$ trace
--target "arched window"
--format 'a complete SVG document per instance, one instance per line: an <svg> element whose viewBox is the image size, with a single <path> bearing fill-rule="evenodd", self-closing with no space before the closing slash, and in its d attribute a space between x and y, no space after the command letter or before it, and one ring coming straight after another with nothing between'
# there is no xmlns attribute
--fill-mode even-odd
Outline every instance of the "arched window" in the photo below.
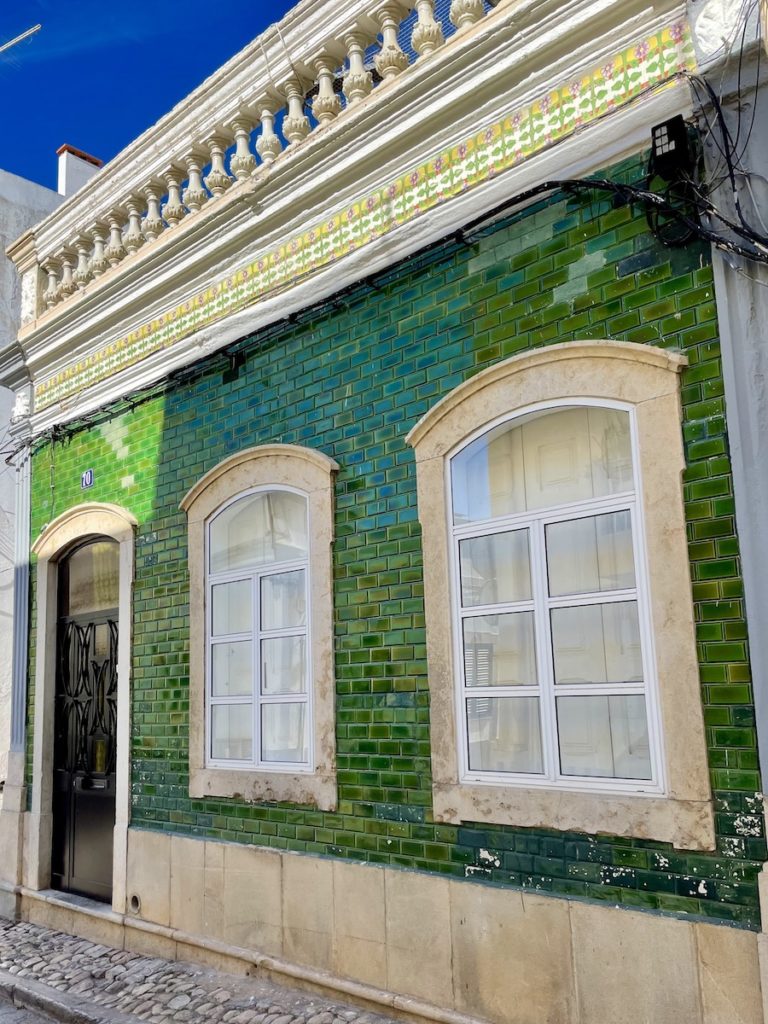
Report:
<svg viewBox="0 0 768 1024"><path fill-rule="evenodd" d="M574 403L532 410L483 431L450 457L454 632L457 637L463 777L527 777L530 783L557 782L644 790L661 789L660 768L656 741L655 684L648 625L641 514L638 504L633 449L634 426L631 408Z"/></svg>
<svg viewBox="0 0 768 1024"><path fill-rule="evenodd" d="M407 436L415 451L423 544L434 811L436 821L482 822L608 833L670 842L690 850L714 848L714 822L704 733L681 478L684 463L678 381L686 357L646 345L592 341L553 345L508 359L475 375L436 404Z"/></svg>
<svg viewBox="0 0 768 1024"><path fill-rule="evenodd" d="M189 522L190 609L190 793L193 797L236 796L252 800L280 800L332 809L336 806L332 583L331 558L334 462L319 452L291 445L268 445L240 452L216 466L193 487L181 503Z"/></svg>

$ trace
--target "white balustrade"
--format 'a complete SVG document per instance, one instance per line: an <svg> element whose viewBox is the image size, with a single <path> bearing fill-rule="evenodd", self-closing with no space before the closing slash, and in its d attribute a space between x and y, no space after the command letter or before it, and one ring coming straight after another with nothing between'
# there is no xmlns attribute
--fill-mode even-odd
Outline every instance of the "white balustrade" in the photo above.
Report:
<svg viewBox="0 0 768 1024"><path fill-rule="evenodd" d="M283 122L282 128L283 134L290 144L295 144L303 140L309 134L311 129L309 121L304 112L304 106L305 90L298 78L290 78L285 84L284 88L288 104L288 110Z"/></svg>
<svg viewBox="0 0 768 1024"><path fill-rule="evenodd" d="M343 109L338 83L344 52L347 60L340 84L348 106L354 106L370 96L375 82L364 57L377 29L382 40L373 61L377 74L376 81L390 82L407 71L410 59L399 43L400 22L414 6L417 12L410 43L420 58L431 54L444 43L443 28L435 16L435 0L370 0L367 8L356 0L345 30L336 28L321 51L293 53L282 34L277 42L265 37L262 47L263 62L254 49L259 86L249 95L247 81L237 87L240 106L229 107L223 88L221 98L228 112L217 122L206 106L205 125L195 132L192 112L187 117L185 133L168 142L182 157L169 153L169 163L156 165L143 177L126 182L125 197L101 212L89 209L90 228L65 245L67 235L59 236L49 252L42 251L41 269L47 281L40 301L49 309L147 245L235 185L243 183L259 172L259 161L267 166L280 158L285 146L274 125L283 100L286 108L281 128L289 149L338 119ZM484 0L451 0L449 18L458 33L476 24L485 16ZM311 102L311 122L306 108L308 88L307 69L314 73L317 87ZM159 153L156 140L152 157Z"/></svg>
<svg viewBox="0 0 768 1024"><path fill-rule="evenodd" d="M452 0L449 13L449 17L451 22L455 27L459 31L472 25L481 20L484 15L484 7L483 0Z"/></svg>
<svg viewBox="0 0 768 1024"><path fill-rule="evenodd" d="M398 31L402 10L399 4L392 3L385 6L378 14L377 19L381 28L382 38L381 48L375 59L375 65L384 82L396 77L408 67L408 57L401 48L398 41Z"/></svg>
<svg viewBox="0 0 768 1024"><path fill-rule="evenodd" d="M251 121L243 116L232 122L232 129L234 134L236 150L230 160L230 173L239 181L249 178L256 168L256 159L250 149L250 137L254 127Z"/></svg>
<svg viewBox="0 0 768 1024"><path fill-rule="evenodd" d="M276 111L271 106L263 106L260 115L262 131L256 143L256 149L263 162L268 164L273 162L282 151L282 144L274 129Z"/></svg>
<svg viewBox="0 0 768 1024"><path fill-rule="evenodd" d="M421 56L429 55L445 41L441 25L434 17L434 0L417 0L416 4L417 12L417 21L413 30L411 42L413 49Z"/></svg>
<svg viewBox="0 0 768 1024"><path fill-rule="evenodd" d="M220 196L233 184L233 179L229 176L225 166L225 155L228 144L227 138L222 134L211 136L207 143L211 159L211 169L208 175L204 180L205 185L215 199Z"/></svg>

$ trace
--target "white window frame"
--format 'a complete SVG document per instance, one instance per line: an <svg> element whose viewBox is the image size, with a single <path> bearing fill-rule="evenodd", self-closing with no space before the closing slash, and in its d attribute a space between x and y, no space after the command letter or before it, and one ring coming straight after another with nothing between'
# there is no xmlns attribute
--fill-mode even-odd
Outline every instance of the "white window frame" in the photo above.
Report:
<svg viewBox="0 0 768 1024"><path fill-rule="evenodd" d="M189 753L189 794L192 799L230 798L245 802L285 802L331 811L337 809L333 588L332 560L334 476L339 466L321 451L296 445L268 444L240 451L219 463L194 484L179 505L188 517L188 551L190 584ZM225 579L241 579L274 573L279 563L253 570L209 573L209 524L228 507L246 495L263 491L291 491L307 498L308 559L286 561L292 567L306 561L308 662L311 684L308 688L308 730L309 764L255 760L256 745L253 762L215 759L209 756L211 652L210 621L210 587ZM259 656L254 643L254 657Z"/></svg>
<svg viewBox="0 0 768 1024"><path fill-rule="evenodd" d="M516 410L513 414L497 418L471 435L447 455L446 498L451 535L450 554L452 626L456 691L456 719L459 733L458 754L461 781L502 786L525 785L572 790L664 794L663 743L658 707L655 654L648 602L648 576L644 537L643 509L636 496L642 493L636 419L633 407L622 402L596 401L581 397L569 400L543 402ZM537 412L555 412L574 407L611 409L627 413L629 417L634 490L456 525L454 521L452 474L452 460L478 439L503 425L513 426L515 421ZM644 695L646 703L652 777L648 780L613 779L608 777L564 775L555 769L559 760L556 697L609 695ZM623 600L637 601L644 682L640 684L555 684L549 612L552 608L617 603ZM547 592L547 572L544 530L549 524L624 511L630 512L636 584L634 588L551 598ZM467 698L512 697L534 697L539 700L543 766L543 773L497 773L469 769L466 702ZM534 686L467 687L464 683L463 619L522 611L533 612L535 649L538 683ZM531 600L462 608L459 557L459 544L463 540L523 529L528 531L532 592Z"/></svg>
<svg viewBox="0 0 768 1024"><path fill-rule="evenodd" d="M431 738L433 815L435 822L495 824L607 834L668 842L682 849L711 850L715 848L714 817L703 716L682 483L684 460L679 376L688 361L680 352L625 342L586 340L543 346L503 360L470 377L434 405L411 430L406 439L414 450L422 541ZM479 435L532 409L581 405L629 408L635 425L634 461L637 528L634 537L645 549L636 559L639 588L647 593L646 653L655 671L658 719L656 791L597 778L549 780L501 776L491 780L466 771L458 697L455 541L449 496L450 458Z"/></svg>
<svg viewBox="0 0 768 1024"><path fill-rule="evenodd" d="M206 524L205 570L206 574L206 762L210 767L256 769L267 771L312 772L314 761L313 675L310 655L313 631L310 580L311 569L309 555L300 559L271 563L252 569L212 572L210 566L210 530L216 519L238 501L259 493L292 493L304 498L308 546L310 542L312 527L308 494L294 487L263 485L234 496L211 515ZM265 760L261 755L261 713L264 705L298 703L306 705L306 733L308 757L306 762ZM306 663L305 694L284 693L265 695L261 689L261 641L282 636L304 636L306 640ZM306 607L306 624L301 627L291 627L279 630L265 630L260 627L261 582L263 578L293 571L303 571ZM252 710L252 760L217 759L212 756L212 718L214 706L250 706ZM250 696L214 697L212 691L212 662L215 645L247 641L252 643L252 691ZM249 580L252 591L252 627L250 632L212 636L213 605L212 594L214 586Z"/></svg>

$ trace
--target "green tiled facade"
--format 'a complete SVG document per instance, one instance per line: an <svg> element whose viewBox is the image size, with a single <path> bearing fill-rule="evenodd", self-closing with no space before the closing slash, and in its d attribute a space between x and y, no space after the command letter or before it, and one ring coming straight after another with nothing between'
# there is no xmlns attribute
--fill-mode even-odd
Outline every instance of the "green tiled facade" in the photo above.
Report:
<svg viewBox="0 0 768 1024"><path fill-rule="evenodd" d="M226 361L218 356L200 364L195 375L159 396L40 445L33 462L33 537L63 510L86 499L122 505L137 517L132 694L132 822L135 826L392 864L567 895L759 926L756 875L766 857L747 645L709 248L666 249L651 236L643 212L590 194L531 206L473 240L446 242L292 323L248 339L237 379L227 381ZM684 349L690 362L682 378L687 465L685 488L704 709L718 834L717 852L689 854L662 843L522 828L436 825L431 818L429 699L415 465L405 434L432 405L476 371L526 349L579 338L606 338ZM281 805L251 806L232 800L196 801L187 796L187 758L189 626L186 521L178 503L192 484L221 460L239 449L271 441L316 447L340 463L336 484L335 617L339 809L333 814ZM636 181L643 173L640 161L608 172ZM94 469L94 487L81 491L81 472Z"/></svg>

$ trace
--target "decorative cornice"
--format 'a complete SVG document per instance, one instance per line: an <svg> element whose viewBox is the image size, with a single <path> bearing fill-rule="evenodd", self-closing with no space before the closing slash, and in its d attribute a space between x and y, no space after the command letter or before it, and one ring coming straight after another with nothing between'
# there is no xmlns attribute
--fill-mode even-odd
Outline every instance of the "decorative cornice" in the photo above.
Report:
<svg viewBox="0 0 768 1024"><path fill-rule="evenodd" d="M564 83L458 142L370 192L363 194L340 213L316 222L309 229L289 237L284 244L260 254L176 306L35 386L36 413L125 369L236 312L305 280L357 250L486 182L626 104L648 90L662 85L695 65L686 21L678 20Z"/></svg>

